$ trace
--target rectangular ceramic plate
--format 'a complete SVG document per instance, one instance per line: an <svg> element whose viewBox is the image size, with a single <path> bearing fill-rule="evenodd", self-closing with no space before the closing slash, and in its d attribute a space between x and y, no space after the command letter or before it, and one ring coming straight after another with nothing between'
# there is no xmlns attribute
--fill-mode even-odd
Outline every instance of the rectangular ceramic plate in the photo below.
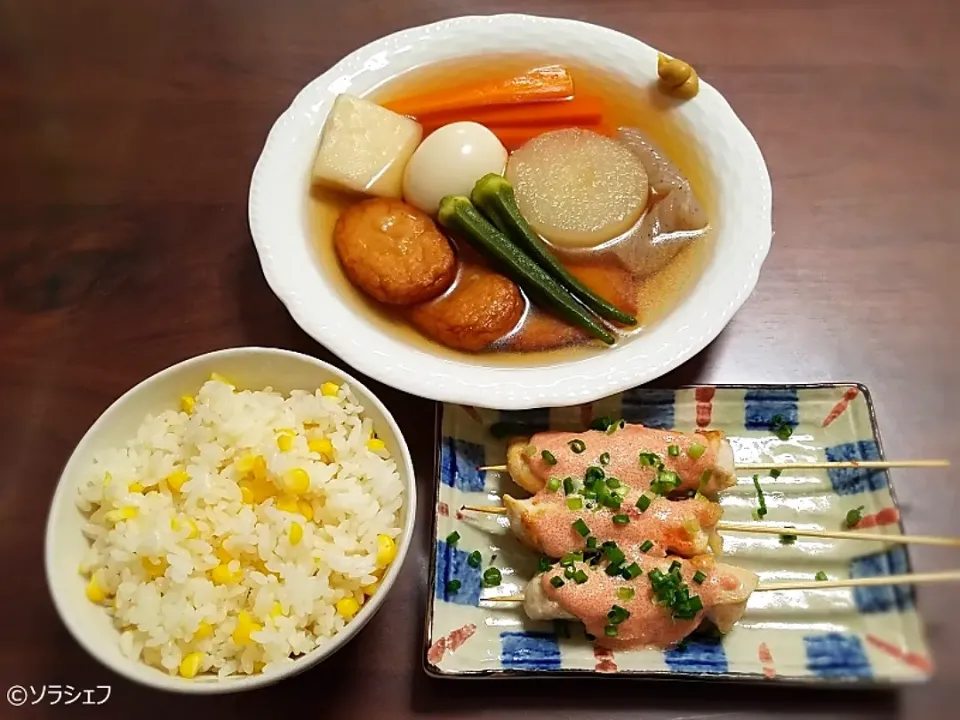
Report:
<svg viewBox="0 0 960 720"><path fill-rule="evenodd" d="M933 669L911 586L754 593L742 621L724 638L693 636L681 649L608 652L593 646L579 624L534 622L525 618L520 605L483 602L480 597L520 593L535 572L537 557L514 539L503 516L458 512L462 505L499 505L503 494L526 497L505 473L476 471L478 465L504 463L505 441L492 438L489 426L498 421L522 422L532 432L548 429L581 430L595 417L608 416L659 428L724 430L732 442L737 463L875 459L884 457L867 388L856 385L704 387L675 390L637 389L585 406L514 412L500 412L453 405L440 406L434 551L431 566L431 596L426 627L425 668L431 675L488 677L597 673L693 678L714 675L738 679L897 684L927 680ZM848 470L785 471L780 477L760 476L768 510L764 525L840 529L849 510L864 506L861 526L893 535L903 532L886 471ZM910 561L904 548L874 542L804 538L785 546L776 535L752 535L724 532L724 560L757 573L762 583L813 579L821 569L832 579L910 572ZM725 521L750 522L758 501L750 473L741 473L738 484L721 494ZM781 415L795 428L788 441L780 441L769 429L774 416ZM482 588L482 572L492 565L500 569L503 583L492 589ZM482 552L482 567L472 568L466 558L475 550ZM453 548L444 540L455 530L461 537ZM456 593L446 590L453 579L461 583Z"/></svg>

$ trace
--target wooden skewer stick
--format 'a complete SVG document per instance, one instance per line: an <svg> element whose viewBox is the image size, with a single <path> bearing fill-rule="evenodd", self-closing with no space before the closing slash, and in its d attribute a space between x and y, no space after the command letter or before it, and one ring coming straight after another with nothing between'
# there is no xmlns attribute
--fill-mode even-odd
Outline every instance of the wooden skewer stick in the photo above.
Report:
<svg viewBox="0 0 960 720"><path fill-rule="evenodd" d="M888 542L899 544L917 544L943 546L960 547L960 538L914 535L905 535L876 533L856 531L837 531L793 528L789 527L763 527L746 524L719 522L716 526L716 530L750 533L776 535L791 535L809 537Z"/></svg>
<svg viewBox="0 0 960 720"><path fill-rule="evenodd" d="M736 470L750 471L763 470L790 470L835 469L877 469L900 468L939 468L950 467L950 461L945 459L930 459L928 460L877 461L798 462L786 463L748 463L735 465ZM508 467L504 465L477 466L477 471L508 472Z"/></svg>
<svg viewBox="0 0 960 720"><path fill-rule="evenodd" d="M833 589L853 587L861 587L932 583L960 581L960 571L946 571L942 572L919 573L820 581L814 580L778 583L774 583L758 586L754 592L773 591L787 591ZM523 594L492 597L483 597L479 599L484 602L524 602Z"/></svg>
<svg viewBox="0 0 960 720"><path fill-rule="evenodd" d="M897 544L915 544L954 547L960 547L960 538L932 536L888 534L857 531L837 531L783 527L766 527L750 524L720 522L715 526L718 531L738 532L773 535L796 535L794 536L885 542ZM463 505L461 510L500 515L506 514L506 508L495 506L475 506Z"/></svg>

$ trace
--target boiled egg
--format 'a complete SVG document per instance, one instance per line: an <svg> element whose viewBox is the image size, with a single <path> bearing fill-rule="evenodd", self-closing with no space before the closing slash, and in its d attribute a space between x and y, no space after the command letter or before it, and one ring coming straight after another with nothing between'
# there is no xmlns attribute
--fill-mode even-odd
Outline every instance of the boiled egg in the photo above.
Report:
<svg viewBox="0 0 960 720"><path fill-rule="evenodd" d="M422 141L406 165L403 180L403 195L406 202L431 215L436 215L441 198L450 195L462 195L469 196L476 182L485 175L491 173L502 174L506 165L508 153L497 137L487 128L475 122L464 121L449 124L439 128Z"/></svg>

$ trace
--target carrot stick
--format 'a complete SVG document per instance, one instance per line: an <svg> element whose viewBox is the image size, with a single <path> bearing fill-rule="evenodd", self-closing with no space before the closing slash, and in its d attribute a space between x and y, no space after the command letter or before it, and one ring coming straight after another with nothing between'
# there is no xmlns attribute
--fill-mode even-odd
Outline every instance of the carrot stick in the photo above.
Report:
<svg viewBox="0 0 960 720"><path fill-rule="evenodd" d="M524 102L562 99L573 95L573 81L568 71L560 66L555 65L537 68L517 77L427 93L417 96L399 99L385 103L384 107L398 113L415 117L431 113Z"/></svg>
<svg viewBox="0 0 960 720"><path fill-rule="evenodd" d="M499 126L489 127L508 151L514 151L531 139L546 132L573 127L578 127L605 135L610 136L614 134L613 130L604 124L600 123L587 125L572 123L572 124L524 126Z"/></svg>
<svg viewBox="0 0 960 720"><path fill-rule="evenodd" d="M426 133L446 124L462 121L472 121L488 126L573 125L590 125L598 123L603 114L603 107L599 98L588 96L576 96L570 99L542 102L528 102L511 105L472 108L423 115L416 117Z"/></svg>

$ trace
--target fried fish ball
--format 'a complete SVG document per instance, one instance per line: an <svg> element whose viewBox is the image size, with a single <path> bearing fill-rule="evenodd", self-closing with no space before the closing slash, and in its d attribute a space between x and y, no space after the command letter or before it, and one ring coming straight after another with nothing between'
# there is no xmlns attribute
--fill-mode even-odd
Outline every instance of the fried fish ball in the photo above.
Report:
<svg viewBox="0 0 960 720"><path fill-rule="evenodd" d="M464 263L459 280L450 293L434 301L417 306L411 310L410 319L422 332L444 345L456 349L474 352L481 350L503 337L514 328L523 316L525 302L516 284L507 278L479 265Z"/></svg>
<svg viewBox="0 0 960 720"><path fill-rule="evenodd" d="M340 215L334 229L335 250L345 272L351 282L376 300L390 305L411 305L435 298L449 288L456 275L456 259L450 243L426 214L396 199L372 198L351 206Z"/></svg>

